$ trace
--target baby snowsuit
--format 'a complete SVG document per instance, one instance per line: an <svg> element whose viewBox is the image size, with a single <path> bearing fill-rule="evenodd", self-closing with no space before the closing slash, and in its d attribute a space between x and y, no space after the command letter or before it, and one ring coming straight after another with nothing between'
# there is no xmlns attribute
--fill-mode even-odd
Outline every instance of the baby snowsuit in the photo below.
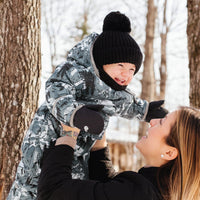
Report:
<svg viewBox="0 0 200 200"><path fill-rule="evenodd" d="M49 146L50 142L55 140L62 135L62 131L61 122L67 125L71 125L74 115L78 109L85 105L103 105L103 108L100 113L104 120L104 130L106 129L110 116L118 115L119 116L130 119L135 117L141 120L145 118L148 108L148 102L135 97L136 96L127 90L118 91L114 90L103 82L99 77L98 71L93 60L92 51L93 44L99 34L93 33L85 38L73 48L71 50L68 55L66 62L58 66L53 74L46 83L46 102L40 106L36 113L23 141L22 148L22 158L17 169L16 177L9 194L7 200L27 200L36 199L38 179L41 171L40 164L44 148ZM89 156L90 149L96 140L101 138L104 131L98 135L93 135L88 132L81 131L78 137L72 169L73 178L86 179L88 176L87 163Z"/></svg>

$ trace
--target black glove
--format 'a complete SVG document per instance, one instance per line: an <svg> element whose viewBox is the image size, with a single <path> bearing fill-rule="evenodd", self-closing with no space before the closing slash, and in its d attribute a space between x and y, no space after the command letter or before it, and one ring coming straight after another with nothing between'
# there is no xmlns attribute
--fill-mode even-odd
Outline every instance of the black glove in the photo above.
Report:
<svg viewBox="0 0 200 200"><path fill-rule="evenodd" d="M103 130L104 126L104 122L103 117L97 112L100 111L101 111L103 107L102 105L87 105L82 107L78 110L77 110L74 116L73 122L74 126L78 128L83 131L88 132L92 134L100 134Z"/></svg>
<svg viewBox="0 0 200 200"><path fill-rule="evenodd" d="M147 114L145 120L146 122L150 122L151 119L160 118L164 118L168 112L168 110L160 106L164 104L164 100L159 100L161 101L153 101L149 103L149 106Z"/></svg>

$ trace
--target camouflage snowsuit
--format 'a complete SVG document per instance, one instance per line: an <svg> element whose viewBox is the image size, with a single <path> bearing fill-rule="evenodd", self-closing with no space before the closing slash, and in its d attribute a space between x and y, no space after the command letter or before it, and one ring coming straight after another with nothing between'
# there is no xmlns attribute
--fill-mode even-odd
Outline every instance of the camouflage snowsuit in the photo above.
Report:
<svg viewBox="0 0 200 200"><path fill-rule="evenodd" d="M22 158L19 164L14 182L11 189L7 200L29 200L36 199L38 178L40 174L40 164L44 148L49 146L50 142L62 136L62 129L60 122L69 125L71 125L75 111L85 104L100 104L105 106L100 113L103 117L105 121L104 131L108 124L109 116L118 115L129 119L135 117L141 120L145 117L147 110L149 104L145 101L137 98L131 93L127 91L116 91L112 89L100 79L91 53L92 45L99 34L93 33L84 39L69 52L66 62L58 66L53 74L46 83L46 101L37 111L24 139L22 146ZM72 169L73 175L72 173L73 178L85 179L88 177L87 164L90 149L96 140L101 138L103 133L97 136L86 132L81 132L78 137Z"/></svg>

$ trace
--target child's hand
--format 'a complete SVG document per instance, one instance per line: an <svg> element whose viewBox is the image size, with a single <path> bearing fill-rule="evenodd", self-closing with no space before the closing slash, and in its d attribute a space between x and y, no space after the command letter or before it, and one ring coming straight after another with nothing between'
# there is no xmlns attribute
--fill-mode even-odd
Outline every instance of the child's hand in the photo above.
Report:
<svg viewBox="0 0 200 200"><path fill-rule="evenodd" d="M102 108L102 106L100 105L92 105L90 106L84 106L80 108L80 109L75 112L73 120L73 126L74 126L86 132L88 132L92 134L96 134L97 135L102 133L104 126L104 122L103 117L99 114L98 110L99 112Z"/></svg>
<svg viewBox="0 0 200 200"><path fill-rule="evenodd" d="M164 100L159 100L161 101L153 101L149 103L148 113L147 114L145 120L146 122L150 122L151 119L159 118L163 118L167 115L165 114L168 114L168 110L160 106L164 104Z"/></svg>
<svg viewBox="0 0 200 200"><path fill-rule="evenodd" d="M107 145L106 135L105 132L101 140L97 140L91 149L91 151L95 151L105 148Z"/></svg>

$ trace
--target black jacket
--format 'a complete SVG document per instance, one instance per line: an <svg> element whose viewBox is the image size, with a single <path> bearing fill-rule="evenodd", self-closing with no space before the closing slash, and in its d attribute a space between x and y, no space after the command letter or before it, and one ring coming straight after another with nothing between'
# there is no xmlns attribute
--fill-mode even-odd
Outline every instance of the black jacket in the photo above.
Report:
<svg viewBox="0 0 200 200"><path fill-rule="evenodd" d="M108 149L106 148L98 151L92 152L90 158L89 162L90 180L79 180L71 178L71 166L73 155L74 150L70 147L66 145L60 145L52 147L45 153L42 166L42 170L39 181L38 188L38 200L130 200L160 200L160 194L157 188L156 178L157 168L144 168L140 169L138 173L131 171L127 171L122 173L116 174L113 169L111 162L108 156Z"/></svg>

